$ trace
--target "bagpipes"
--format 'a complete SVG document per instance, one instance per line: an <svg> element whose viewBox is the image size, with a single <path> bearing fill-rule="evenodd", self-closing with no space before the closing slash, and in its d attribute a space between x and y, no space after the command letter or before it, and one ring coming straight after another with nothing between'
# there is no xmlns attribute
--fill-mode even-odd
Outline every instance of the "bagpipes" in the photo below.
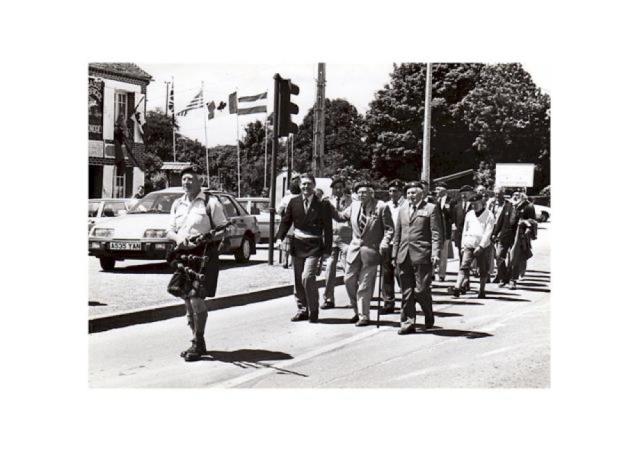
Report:
<svg viewBox="0 0 640 452"><path fill-rule="evenodd" d="M213 251L217 253L218 249L222 242L219 240L215 240L216 233L226 229L227 224L225 224L205 233L191 237L187 240L196 246L191 249L176 249L171 252L167 259L172 269L175 270L170 281L167 289L170 294L182 298L207 295L202 292L207 281L207 266L213 258L209 255L212 250L209 246L216 246ZM214 284L213 290L215 293L215 285L218 281L210 281ZM217 268L215 273L217 276Z"/></svg>

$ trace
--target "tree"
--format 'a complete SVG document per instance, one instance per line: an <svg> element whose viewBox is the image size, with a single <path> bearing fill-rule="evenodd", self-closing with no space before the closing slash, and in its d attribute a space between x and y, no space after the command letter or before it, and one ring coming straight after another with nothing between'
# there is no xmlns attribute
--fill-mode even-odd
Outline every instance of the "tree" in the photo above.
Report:
<svg viewBox="0 0 640 452"><path fill-rule="evenodd" d="M144 161L147 177L150 177L158 171L159 171L163 161L173 161L173 155L172 151L173 142L171 118L162 113L160 109L156 109L147 113L144 128L145 152Z"/></svg>
<svg viewBox="0 0 640 452"><path fill-rule="evenodd" d="M347 167L360 168L369 166L370 162L363 143L364 133L364 118L358 113L356 108L346 100L338 98L334 100L325 99L325 157L324 162L326 175L334 175ZM310 171L313 152L313 142L314 116L312 107L306 114L295 138L294 168L298 171Z"/></svg>

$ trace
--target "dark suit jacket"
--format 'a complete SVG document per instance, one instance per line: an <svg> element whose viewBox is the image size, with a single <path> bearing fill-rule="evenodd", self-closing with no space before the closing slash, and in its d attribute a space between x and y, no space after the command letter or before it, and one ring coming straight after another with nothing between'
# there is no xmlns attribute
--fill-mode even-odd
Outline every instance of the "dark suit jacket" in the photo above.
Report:
<svg viewBox="0 0 640 452"><path fill-rule="evenodd" d="M394 235L392 255L399 265L409 258L413 264L424 264L430 262L431 256L439 254L442 238L442 223L434 204L428 203L423 200L414 215L410 216L410 205L407 201L398 211L398 219Z"/></svg>
<svg viewBox="0 0 640 452"><path fill-rule="evenodd" d="M517 213L513 204L505 199L505 203L496 221L492 235L492 239L504 245L511 246L514 240L518 222Z"/></svg>
<svg viewBox="0 0 640 452"><path fill-rule="evenodd" d="M436 200L436 208L441 219L443 230L443 240L451 240L452 230L453 214L453 210L455 205L451 204L451 201L447 195L446 203L444 208L441 207L441 200L439 199Z"/></svg>
<svg viewBox="0 0 640 452"><path fill-rule="evenodd" d="M299 257L318 256L330 254L332 245L332 226L331 207L329 203L325 201L321 201L314 195L307 213L305 215L303 200L303 196L297 196L291 199L283 216L275 239L284 239L285 235L292 225L297 229L307 234L318 236L318 238L309 238L301 239L293 237L291 246L292 254Z"/></svg>
<svg viewBox="0 0 640 452"><path fill-rule="evenodd" d="M460 248L461 244L461 233L464 226L465 217L467 212L472 209L471 203L467 201L467 208L463 210L463 202L460 198L452 208L452 224L455 224L457 230L452 235L452 239L455 243L457 248Z"/></svg>

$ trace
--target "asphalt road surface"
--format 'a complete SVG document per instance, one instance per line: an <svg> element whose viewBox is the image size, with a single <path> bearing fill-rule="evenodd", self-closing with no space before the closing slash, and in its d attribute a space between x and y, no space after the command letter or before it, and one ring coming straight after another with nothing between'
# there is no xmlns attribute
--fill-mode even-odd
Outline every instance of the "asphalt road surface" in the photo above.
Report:
<svg viewBox="0 0 640 452"><path fill-rule="evenodd" d="M500 289L494 284L488 285L487 299L477 300L475 290L455 300L446 293L446 286L453 284L455 273L451 271L446 282L434 284L435 327L430 330L419 329L417 335L397 336L400 303L397 298L395 314L381 316L382 324L358 328L347 322L352 315L343 285L336 288L337 309L320 312L320 323L289 322L296 308L291 297L210 312L206 335L209 354L206 360L187 364L177 354L188 346L190 339L185 317L103 332L90 335L89 383L91 387L327 387L337 388L396 387L478 387L483 388L550 387L550 264L550 223L541 226L526 276L517 290ZM417 322L424 321L420 314Z"/></svg>

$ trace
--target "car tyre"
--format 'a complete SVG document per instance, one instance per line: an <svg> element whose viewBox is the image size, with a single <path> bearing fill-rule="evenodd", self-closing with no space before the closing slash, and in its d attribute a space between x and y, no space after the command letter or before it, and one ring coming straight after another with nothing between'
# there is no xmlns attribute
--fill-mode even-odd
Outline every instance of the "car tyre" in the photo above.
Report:
<svg viewBox="0 0 640 452"><path fill-rule="evenodd" d="M541 222L547 222L549 218L549 216L547 212L542 212L540 218L541 216Z"/></svg>
<svg viewBox="0 0 640 452"><path fill-rule="evenodd" d="M237 263L245 263L249 261L251 254L251 250L253 246L251 237L244 236L239 248L234 252L234 256Z"/></svg>
<svg viewBox="0 0 640 452"><path fill-rule="evenodd" d="M100 258L100 264L101 268L105 271L112 271L115 267L115 259L111 258Z"/></svg>

